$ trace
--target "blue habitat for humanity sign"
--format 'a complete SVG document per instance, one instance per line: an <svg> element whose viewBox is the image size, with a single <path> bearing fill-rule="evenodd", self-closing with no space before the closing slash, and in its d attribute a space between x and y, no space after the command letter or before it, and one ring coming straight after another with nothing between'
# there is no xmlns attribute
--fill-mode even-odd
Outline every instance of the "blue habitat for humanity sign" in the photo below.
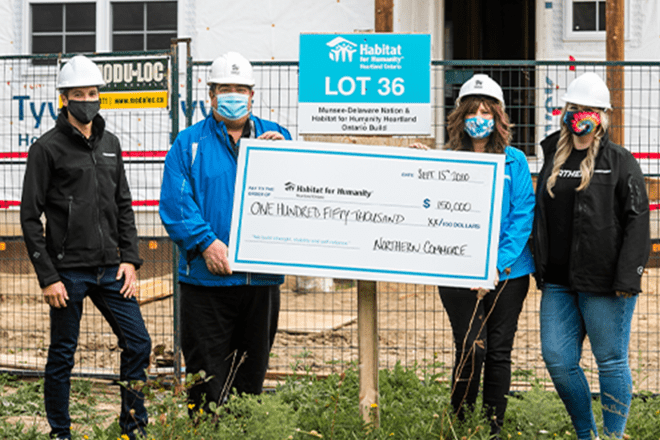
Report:
<svg viewBox="0 0 660 440"><path fill-rule="evenodd" d="M299 129L301 133L384 134L429 134L431 109L430 102L430 76L431 54L430 34L301 34L300 39L299 112Z"/></svg>

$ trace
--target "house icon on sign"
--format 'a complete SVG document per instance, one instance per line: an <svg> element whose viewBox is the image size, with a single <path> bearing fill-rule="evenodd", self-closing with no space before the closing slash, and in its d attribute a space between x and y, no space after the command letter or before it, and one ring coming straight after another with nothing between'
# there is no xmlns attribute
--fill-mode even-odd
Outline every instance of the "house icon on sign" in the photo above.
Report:
<svg viewBox="0 0 660 440"><path fill-rule="evenodd" d="M331 48L329 54L330 59L336 62L352 62L352 58L353 54L357 51L357 44L350 41L342 37L337 37L325 44Z"/></svg>

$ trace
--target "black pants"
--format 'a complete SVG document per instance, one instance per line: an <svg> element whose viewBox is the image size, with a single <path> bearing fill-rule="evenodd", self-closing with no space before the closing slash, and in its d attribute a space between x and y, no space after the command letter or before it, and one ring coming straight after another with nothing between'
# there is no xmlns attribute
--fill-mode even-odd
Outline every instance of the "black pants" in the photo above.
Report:
<svg viewBox="0 0 660 440"><path fill-rule="evenodd" d="M180 283L181 291L181 328L182 348L185 360L187 373L196 373L203 369L208 377L213 376L211 380L192 387L189 391L189 401L199 409L203 396L207 406L210 401L218 403L224 386L231 378L232 362L235 368L242 356L246 354L245 362L238 368L234 379L229 386L239 393L260 394L263 389L263 383L268 366L269 354L275 336L280 299L280 289L278 285L268 286L246 286L206 287Z"/></svg>
<svg viewBox="0 0 660 440"><path fill-rule="evenodd" d="M490 291L479 303L474 321L470 327L471 317L477 302L476 291L462 288L439 287L440 298L450 318L456 351L456 355L452 378L453 392L451 396L451 403L459 418L463 417L464 411L473 408L478 395L482 365L484 370L483 391L483 402L493 433L498 433L503 423L507 402L506 396L509 392L511 380L511 353L519 315L529 288L529 275L509 280L495 303L496 294L506 282L500 282L496 289ZM484 321L492 309L491 315Z"/></svg>

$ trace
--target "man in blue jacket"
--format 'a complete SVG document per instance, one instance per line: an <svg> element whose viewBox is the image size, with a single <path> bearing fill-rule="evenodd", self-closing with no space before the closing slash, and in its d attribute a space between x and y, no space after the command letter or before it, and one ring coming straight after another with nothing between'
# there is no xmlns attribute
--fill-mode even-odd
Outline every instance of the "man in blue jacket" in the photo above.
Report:
<svg viewBox="0 0 660 440"><path fill-rule="evenodd" d="M251 115L254 80L251 63L238 53L230 52L213 61L208 82L212 111L206 118L179 134L166 158L160 203L160 215L167 232L180 248L179 275L181 298L181 338L187 373L194 373L203 370L212 380L193 386L189 391L189 400L198 408L202 403L219 402L225 395L222 391L235 388L238 393L261 394L277 323L280 299L280 285L284 279L281 275L257 274L232 272L227 257L237 164L237 157L241 138L291 140L289 132L278 124Z"/></svg>

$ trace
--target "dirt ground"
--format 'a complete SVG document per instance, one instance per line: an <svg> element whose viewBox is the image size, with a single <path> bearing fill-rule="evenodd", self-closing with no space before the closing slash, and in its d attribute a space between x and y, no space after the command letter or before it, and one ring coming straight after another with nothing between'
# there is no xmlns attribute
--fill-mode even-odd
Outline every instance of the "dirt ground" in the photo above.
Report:
<svg viewBox="0 0 660 440"><path fill-rule="evenodd" d="M270 385L278 377L296 370L300 372L307 370L321 375L342 370L347 363L358 359L357 290L354 282L338 280L325 286L327 292L302 290L295 277L288 277L283 289L279 331L273 350L268 379ZM407 365L440 362L448 373L453 361L453 344L448 320L441 304L435 287L378 282L379 359L381 368L392 367L397 361ZM0 370L42 371L45 364L49 327L48 308L41 300L40 291L33 275L0 274ZM658 355L660 351L660 306L657 298L660 287L660 269L648 269L643 282L644 291L639 297L634 319L630 350L630 359L636 391L660 392L660 375ZM173 349L173 305L171 279L166 276L140 280L140 296L142 312L153 340L155 351L151 368L153 374L172 375L170 354ZM119 353L115 338L107 324L90 302L83 317L75 372L84 375L112 376L118 373ZM532 285L519 321L513 356L514 370L531 371L537 376L547 378L540 352L538 314L540 295ZM598 391L596 367L586 342L583 362L594 391ZM514 388L526 388L523 380L514 378Z"/></svg>

